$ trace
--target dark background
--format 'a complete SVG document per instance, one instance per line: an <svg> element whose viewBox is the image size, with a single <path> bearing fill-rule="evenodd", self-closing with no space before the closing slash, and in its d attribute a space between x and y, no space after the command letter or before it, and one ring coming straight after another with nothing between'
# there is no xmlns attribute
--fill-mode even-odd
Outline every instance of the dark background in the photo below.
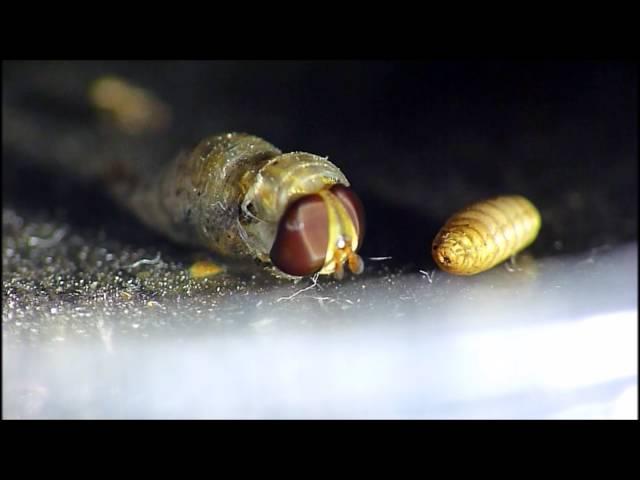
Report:
<svg viewBox="0 0 640 480"><path fill-rule="evenodd" d="M118 209L95 186L73 179L74 163L90 162L93 155L121 151L116 141L92 145L90 132L96 129L97 117L86 101L86 85L99 75L115 74L152 91L172 107L174 123L170 134L150 141L146 154L166 158L210 134L225 131L244 131L263 137L284 151L301 150L328 156L344 171L366 206L368 227L363 256L394 256L388 265L412 269L433 267L428 251L432 239L447 217L465 204L496 194L518 193L530 198L543 214L543 228L531 251L540 256L575 253L637 239L637 65L613 61L455 61L395 62L319 61L158 62L154 61L90 62L3 62L3 123L26 133L8 138L3 127L3 212L14 211L27 223L31 217L69 224L85 233L95 231L127 245L165 243ZM70 151L64 170L49 151L65 152ZM14 224L2 239L19 235Z"/></svg>

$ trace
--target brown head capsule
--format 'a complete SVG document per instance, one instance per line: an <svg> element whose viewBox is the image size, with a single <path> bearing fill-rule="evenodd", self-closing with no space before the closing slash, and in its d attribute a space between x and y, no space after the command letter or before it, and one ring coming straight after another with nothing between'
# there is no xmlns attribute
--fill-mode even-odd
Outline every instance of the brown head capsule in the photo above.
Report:
<svg viewBox="0 0 640 480"><path fill-rule="evenodd" d="M432 255L439 268L455 275L473 275L487 270L506 260L528 246L535 240L541 226L541 217L534 205L522 196L501 196L474 204L454 214L446 223L434 239L432 247Z"/></svg>
<svg viewBox="0 0 640 480"><path fill-rule="evenodd" d="M279 222L277 234L270 253L271 260L278 269L287 274L295 276L304 276L316 273L328 274L332 273L338 278L342 278L345 263L353 273L360 274L365 265L356 252L361 245L364 233L364 214L362 206L358 198L352 190L344 185L337 184L314 194L305 195L291 202Z"/></svg>

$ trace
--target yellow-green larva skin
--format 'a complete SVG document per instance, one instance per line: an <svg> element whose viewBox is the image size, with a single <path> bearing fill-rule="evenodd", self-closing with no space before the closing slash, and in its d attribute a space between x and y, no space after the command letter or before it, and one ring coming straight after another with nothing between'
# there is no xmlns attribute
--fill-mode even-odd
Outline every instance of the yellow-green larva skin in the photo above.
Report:
<svg viewBox="0 0 640 480"><path fill-rule="evenodd" d="M259 260L270 264L269 252L273 244L279 220L289 202L298 196L317 192L328 186L338 183L348 186L349 182L339 169L326 158L305 152L284 153L268 142L256 136L236 132L216 135L204 139L193 149L178 156L172 161L142 175L133 175L140 180L129 184L125 181L112 182L111 191L120 203L150 227L182 244L205 248L223 258L239 260Z"/></svg>
<svg viewBox="0 0 640 480"><path fill-rule="evenodd" d="M474 275L491 269L532 244L537 236L541 226L541 216L535 206L523 196L513 195L511 196L501 196L472 204L450 217L434 239L432 246L432 255L439 268L449 273L457 275Z"/></svg>

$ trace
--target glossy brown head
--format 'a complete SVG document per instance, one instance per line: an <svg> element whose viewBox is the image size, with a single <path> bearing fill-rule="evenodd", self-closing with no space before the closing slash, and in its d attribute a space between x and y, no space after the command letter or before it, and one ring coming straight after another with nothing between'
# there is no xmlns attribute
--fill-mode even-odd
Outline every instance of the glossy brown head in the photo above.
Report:
<svg viewBox="0 0 640 480"><path fill-rule="evenodd" d="M289 204L279 222L277 233L270 255L273 264L284 273L295 276L308 276L316 273L327 274L334 273L337 278L343 277L343 266L345 262L353 273L361 273L364 267L363 260L355 253L362 243L364 235L364 210L360 201L353 191L348 187L339 184L317 193L302 196Z"/></svg>

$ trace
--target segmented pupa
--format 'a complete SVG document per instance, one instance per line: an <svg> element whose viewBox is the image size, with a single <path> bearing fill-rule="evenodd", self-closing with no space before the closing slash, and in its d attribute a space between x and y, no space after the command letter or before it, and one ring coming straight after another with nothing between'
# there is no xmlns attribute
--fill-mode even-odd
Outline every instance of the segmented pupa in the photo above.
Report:
<svg viewBox="0 0 640 480"><path fill-rule="evenodd" d="M472 204L451 216L434 239L432 246L432 255L439 268L455 275L473 275L490 269L529 246L536 238L541 226L541 216L535 206L523 196L513 195L511 196L501 196Z"/></svg>

